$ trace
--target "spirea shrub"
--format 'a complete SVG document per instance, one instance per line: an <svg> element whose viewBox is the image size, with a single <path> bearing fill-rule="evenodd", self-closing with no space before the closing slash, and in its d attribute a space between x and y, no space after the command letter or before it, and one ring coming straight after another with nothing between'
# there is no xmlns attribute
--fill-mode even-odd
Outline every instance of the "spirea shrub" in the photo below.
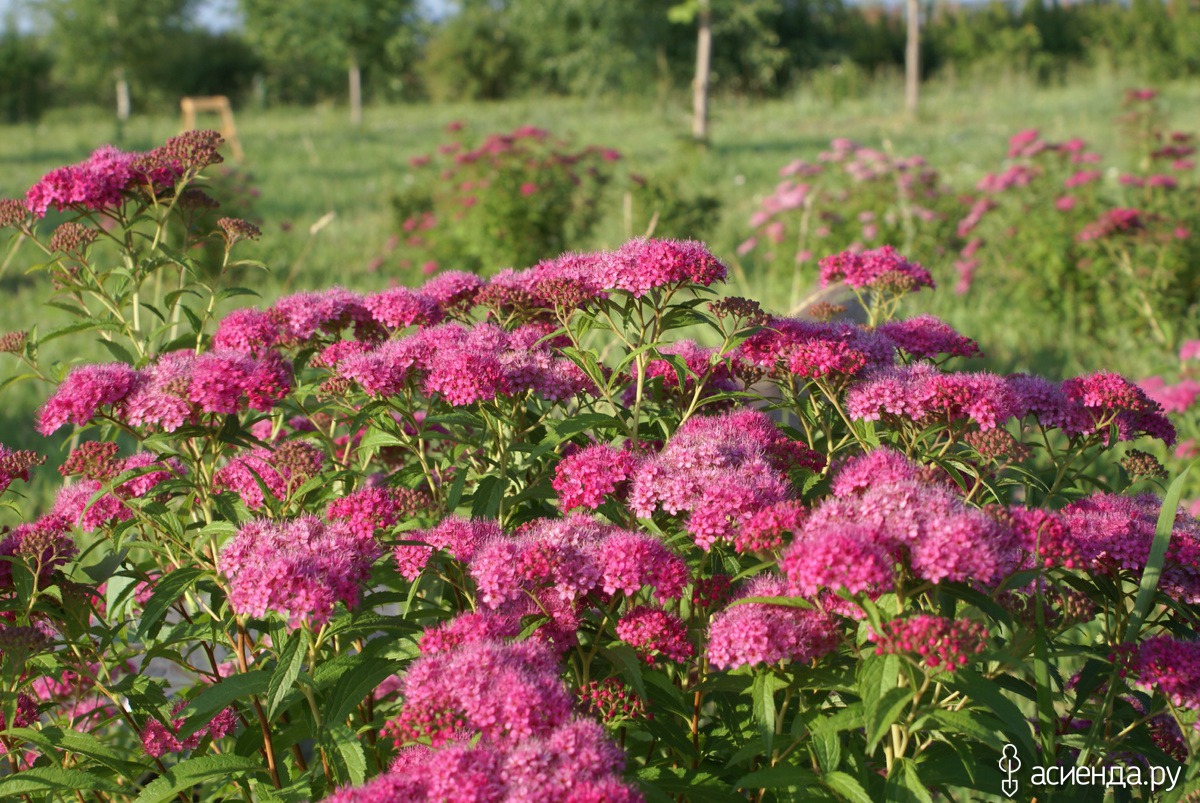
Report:
<svg viewBox="0 0 1200 803"><path fill-rule="evenodd" d="M612 251L559 255L487 278L445 269L423 286L363 294L334 287L231 310L244 291L224 283L256 229L234 219L203 232L171 224L190 215L190 188L219 158L217 136L200 132L141 155L109 150L46 176L23 200L3 201L4 223L42 244L41 215L53 205L71 218L44 246L57 304L80 318L61 331L5 333L0 349L46 392L32 428L76 434L61 467L67 481L49 510L29 510L0 540L0 796L115 800L869 800L996 799L1015 777L1022 797L1089 800L1093 788L1058 786L1046 778L1171 777L1168 800L1200 790L1200 652L1194 629L1200 594L1200 522L1178 508L1180 485L1127 467L1176 437L1158 393L1106 372L1061 380L969 370L979 345L932 316L895 320L899 299L933 290L931 272L892 248L823 255L820 275L863 303L865 324L778 316L749 299L719 296L726 265L701 242L635 239ZM100 364L42 365L40 344L88 331L113 358ZM46 456L0 446L0 489L13 496Z"/></svg>
<svg viewBox="0 0 1200 803"><path fill-rule="evenodd" d="M1102 155L1081 138L1052 141L1034 129L1014 132L1002 157L972 187L957 187L942 177L956 167L918 156L903 157L838 138L813 161L795 160L779 169L780 183L760 200L748 223L751 232L736 250L752 264L767 264L784 275L810 275L819 257L846 249L858 253L890 245L927 264L940 279L952 281L955 294L992 294L1015 299L1060 322L1068 330L1108 347L1126 342L1130 331L1143 331L1168 352L1195 333L1194 318L1200 299L1200 213L1193 133L1174 130L1158 108L1154 90L1135 90L1127 93L1119 122L1127 145L1120 158ZM802 284L795 282L791 306L798 306Z"/></svg>
<svg viewBox="0 0 1200 803"><path fill-rule="evenodd" d="M421 268L428 274L444 268L490 271L500 267L526 267L586 240L601 215L601 194L611 177L611 165L622 157L617 150L593 146L577 149L543 129L525 125L507 133L493 133L472 144L461 123L452 123L447 129L448 139L433 153L412 157L409 183L392 199L399 225L397 255L401 263Z"/></svg>

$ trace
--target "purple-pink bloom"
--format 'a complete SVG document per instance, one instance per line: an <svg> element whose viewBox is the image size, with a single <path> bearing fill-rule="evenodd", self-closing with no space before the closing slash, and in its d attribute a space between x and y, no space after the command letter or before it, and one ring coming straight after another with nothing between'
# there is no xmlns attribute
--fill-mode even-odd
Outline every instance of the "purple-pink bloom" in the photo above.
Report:
<svg viewBox="0 0 1200 803"><path fill-rule="evenodd" d="M638 516L649 517L660 507L669 514L689 513L688 528L700 548L707 549L718 539L732 540L742 522L761 508L791 499L794 492L787 472L799 468L819 472L825 460L805 445L787 438L765 414L747 408L713 416L694 416L683 424L659 454L645 458L637 469L630 491L630 507Z"/></svg>
<svg viewBox="0 0 1200 803"><path fill-rule="evenodd" d="M939 355L966 357L977 357L981 353L977 342L959 333L948 324L932 315L923 315L910 319L885 322L878 327L878 331L894 342L898 348L919 359L931 359Z"/></svg>
<svg viewBox="0 0 1200 803"><path fill-rule="evenodd" d="M707 652L710 663L719 670L789 661L804 664L817 660L836 648L840 639L839 629L828 614L798 607L763 603L746 603L732 605L714 616L710 625ZM741 597L778 597L789 596L786 583L780 578L764 575L757 578L748 585Z"/></svg>
<svg viewBox="0 0 1200 803"><path fill-rule="evenodd" d="M68 422L80 425L88 424L103 406L117 404L127 396L134 385L137 375L134 369L123 362L81 366L71 371L38 413L37 430L43 435L49 435Z"/></svg>
<svg viewBox="0 0 1200 803"><path fill-rule="evenodd" d="M452 515L445 518L432 529L411 531L404 534L404 540L421 543L396 545L394 555L399 573L411 581L417 579L425 568L436 550L443 550L454 559L463 563L470 562L482 545L502 537L502 530L495 520L467 519Z"/></svg>
<svg viewBox="0 0 1200 803"><path fill-rule="evenodd" d="M707 286L724 280L728 270L703 244L695 241L683 241L659 239L635 239L629 241L616 251L605 254L601 270L601 284L604 288L624 291L635 297L641 297L653 289L688 284Z"/></svg>
<svg viewBox="0 0 1200 803"><path fill-rule="evenodd" d="M328 524L308 515L288 521L253 520L242 527L220 552L219 567L229 586L229 604L236 614L262 618L270 612L286 617L290 628L297 628L303 620L318 627L329 620L337 603L341 602L351 609L357 606L362 585L368 580L370 567L381 551L375 540L355 535L345 523Z"/></svg>
<svg viewBox="0 0 1200 803"><path fill-rule="evenodd" d="M688 640L686 624L675 614L660 609L640 606L631 610L619 619L615 629L617 637L634 648L651 665L660 656L676 662L684 662L695 653L694 645Z"/></svg>
<svg viewBox="0 0 1200 803"><path fill-rule="evenodd" d="M820 275L822 287L840 281L853 288L871 287L880 288L886 286L909 290L917 290L923 287L933 288L935 284L931 274L923 266L909 261L900 255L890 246L884 246L878 249L857 252L847 251L822 259L820 263Z"/></svg>
<svg viewBox="0 0 1200 803"><path fill-rule="evenodd" d="M390 329L401 329L411 326L426 326L440 323L445 314L436 301L423 293L404 287L396 287L366 297L363 302L377 323Z"/></svg>
<svg viewBox="0 0 1200 803"><path fill-rule="evenodd" d="M607 444L594 444L564 458L557 464L552 486L558 494L560 508L564 510L580 507L595 509L601 505L605 497L613 493L631 478L638 461L628 449L619 449Z"/></svg>

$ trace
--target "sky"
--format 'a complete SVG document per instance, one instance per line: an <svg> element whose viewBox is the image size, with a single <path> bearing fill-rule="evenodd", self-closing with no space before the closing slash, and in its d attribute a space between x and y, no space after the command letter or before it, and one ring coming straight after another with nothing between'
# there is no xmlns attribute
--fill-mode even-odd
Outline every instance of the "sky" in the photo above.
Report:
<svg viewBox="0 0 1200 803"><path fill-rule="evenodd" d="M237 0L197 0L197 23L215 33L237 27L239 20L237 10ZM0 0L0 31L6 30L12 20L19 31L32 30L33 24L29 10L30 0ZM419 0L418 4L426 14L436 17L444 15L452 0ZM94 2L103 2L103 0L90 0Z"/></svg>

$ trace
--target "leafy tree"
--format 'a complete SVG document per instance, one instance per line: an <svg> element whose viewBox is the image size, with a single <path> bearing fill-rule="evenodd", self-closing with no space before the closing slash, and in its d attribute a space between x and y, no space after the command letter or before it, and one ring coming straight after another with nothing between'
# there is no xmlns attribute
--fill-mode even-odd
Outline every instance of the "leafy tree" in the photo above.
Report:
<svg viewBox="0 0 1200 803"><path fill-rule="evenodd" d="M56 66L60 79L86 97L115 99L119 119L128 118L132 93L156 84L160 79L162 54L171 51L172 45L186 31L196 0L34 0L31 5L51 30Z"/></svg>
<svg viewBox="0 0 1200 803"><path fill-rule="evenodd" d="M357 119L363 75L371 86L381 90L388 89L389 80L404 75L414 63L420 39L420 23L411 0L240 0L247 38L263 58L268 84L282 100L303 102L338 93L339 75L347 75L352 118Z"/></svg>
<svg viewBox="0 0 1200 803"><path fill-rule="evenodd" d="M48 84L52 61L49 55L33 37L19 34L13 25L8 25L0 37L0 121L8 123L37 120L47 105L50 97Z"/></svg>

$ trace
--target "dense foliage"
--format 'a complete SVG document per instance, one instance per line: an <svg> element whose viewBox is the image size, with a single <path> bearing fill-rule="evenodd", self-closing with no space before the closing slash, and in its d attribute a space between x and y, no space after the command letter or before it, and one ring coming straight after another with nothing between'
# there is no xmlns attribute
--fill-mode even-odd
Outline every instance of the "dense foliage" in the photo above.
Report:
<svg viewBox="0 0 1200 803"><path fill-rule="evenodd" d="M820 259L821 282L847 288L866 322L766 314L755 301L716 295L727 268L700 242L635 238L614 251L564 255L490 278L442 269L423 286L362 295L334 287L220 314L223 303L249 293L227 280L255 264L233 256L260 232L242 219L201 226L195 212L212 208L201 177L221 159L215 134L192 132L144 154L107 149L47 175L21 200L0 201L0 222L42 243L57 305L80 318L64 330L5 333L0 350L50 391L33 424L42 435L75 428L58 499L0 540L0 739L8 763L0 793L128 799L538 800L551 791L560 800L920 800L998 795L1004 766L1037 799L1090 799L1095 781L1120 775L1132 794L1177 800L1200 787L1200 647L1193 639L1200 592L1200 522L1178 509L1179 483L1159 500L1160 465L1134 446L1176 440L1162 407L1135 384L1106 371L1064 380L953 370L980 347L934 317L895 318L901 300L934 287L930 272L888 247ZM42 344L87 332L101 339L112 362L44 367ZM17 490L44 456L0 447L0 490ZM70 217L46 238L36 228L51 207Z"/></svg>
<svg viewBox="0 0 1200 803"><path fill-rule="evenodd" d="M54 78L56 103L112 103L112 74L118 69L130 80L135 104L173 107L181 94L224 94L244 99L257 75L260 101L303 103L346 97L348 67L359 65L367 99L489 99L530 94L621 94L665 98L690 84L695 55L695 26L672 23L672 10L687 4L669 0L599 3L576 0L548 3L541 0L463 1L436 18L422 17L412 0L356 0L352 2L239 1L232 29L214 33L201 26L198 0L96 3L85 0L28 0L38 14L33 32L9 30L8 36L20 40L20 53L50 53L54 62L38 58L23 64L40 82ZM1198 73L1200 66L1193 45L1200 37L1200 12L1186 0L1138 0L1132 3L996 3L929 7L924 21L921 59L924 75L972 76L992 81L997 75L1025 74L1044 82L1058 81L1071 66L1121 67L1154 82ZM898 8L808 0L714 0L712 85L715 91L755 96L778 95L801 87L833 102L865 92L876 77L903 69L905 20ZM0 82L0 99L7 108L29 83ZM37 106L17 106L22 119L36 119Z"/></svg>

